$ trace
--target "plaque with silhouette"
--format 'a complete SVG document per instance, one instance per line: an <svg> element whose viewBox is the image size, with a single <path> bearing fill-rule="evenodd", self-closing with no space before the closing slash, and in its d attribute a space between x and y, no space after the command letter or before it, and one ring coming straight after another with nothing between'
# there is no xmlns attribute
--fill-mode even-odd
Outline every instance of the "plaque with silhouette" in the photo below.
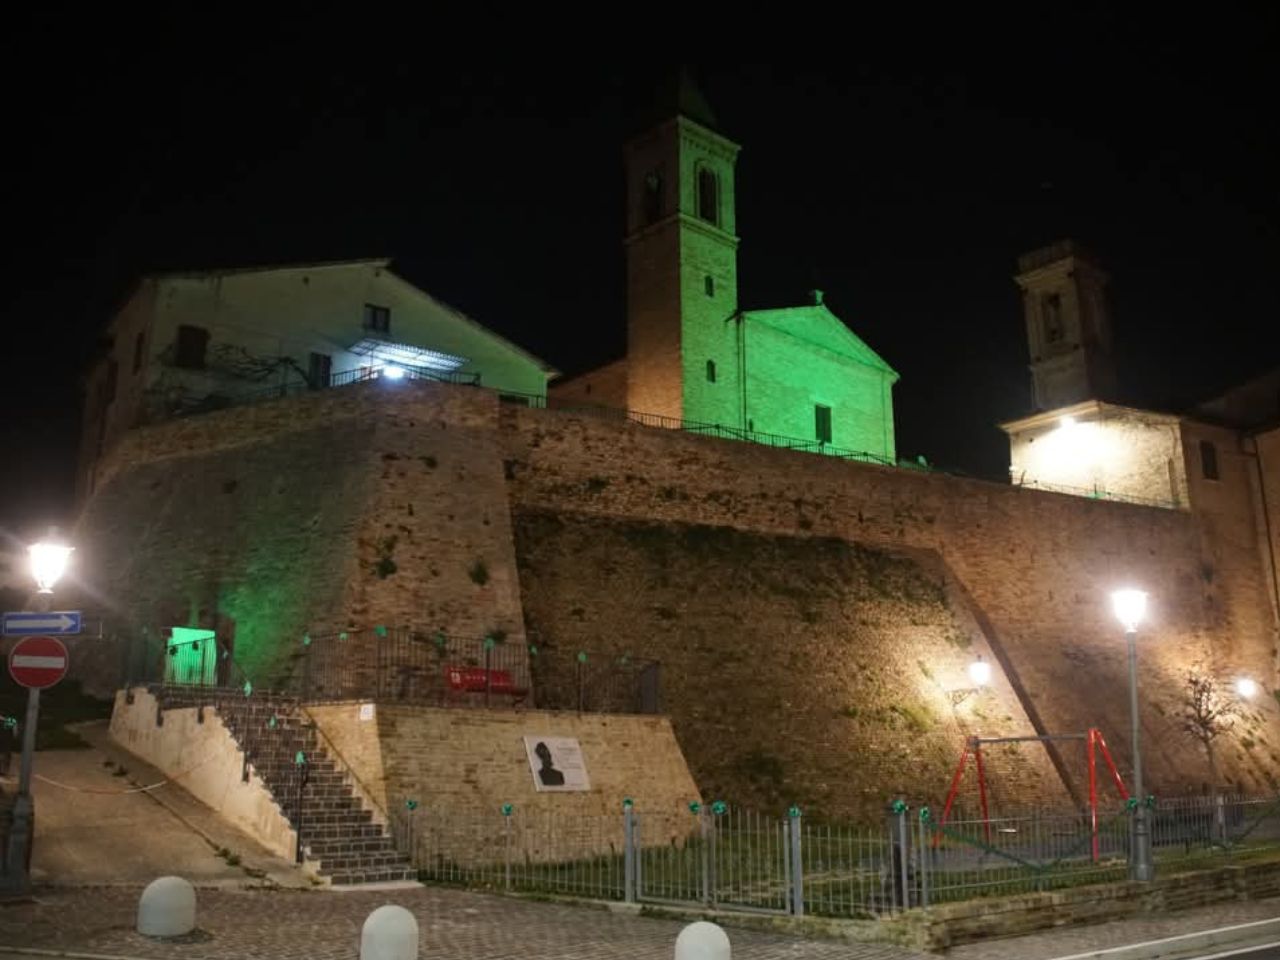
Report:
<svg viewBox="0 0 1280 960"><path fill-rule="evenodd" d="M582 792L591 789L580 745L577 739L571 738L531 735L525 735L524 741L535 788L539 792Z"/></svg>

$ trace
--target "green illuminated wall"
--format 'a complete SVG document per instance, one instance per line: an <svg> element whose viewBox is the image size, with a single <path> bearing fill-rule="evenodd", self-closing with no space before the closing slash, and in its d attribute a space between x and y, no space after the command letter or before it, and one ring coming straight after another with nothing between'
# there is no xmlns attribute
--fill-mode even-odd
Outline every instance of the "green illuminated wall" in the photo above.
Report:
<svg viewBox="0 0 1280 960"><path fill-rule="evenodd" d="M831 445L896 461L891 390L898 375L822 304L741 313L738 302L735 167L739 146L707 126L682 115L654 127L626 145L627 179L628 344L626 406L635 411L815 441L815 404L831 408ZM717 191L710 217L701 194L706 173L714 175ZM660 203L654 206L651 184L660 182Z"/></svg>
<svg viewBox="0 0 1280 960"><path fill-rule="evenodd" d="M896 457L891 387L899 376L822 304L744 314L741 324L741 358L746 424L752 430L811 440L815 439L815 405L831 408L832 446L872 454L893 463Z"/></svg>

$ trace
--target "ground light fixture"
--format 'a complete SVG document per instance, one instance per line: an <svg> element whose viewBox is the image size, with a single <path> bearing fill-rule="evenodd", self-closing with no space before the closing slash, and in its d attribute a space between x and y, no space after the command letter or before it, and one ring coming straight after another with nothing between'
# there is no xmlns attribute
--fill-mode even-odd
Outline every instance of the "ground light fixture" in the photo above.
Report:
<svg viewBox="0 0 1280 960"><path fill-rule="evenodd" d="M387 365L382 368L382 375L388 379L393 380L398 380L403 378L405 374L404 368L394 365Z"/></svg>
<svg viewBox="0 0 1280 960"><path fill-rule="evenodd" d="M1246 699L1251 699L1258 693L1259 687L1256 681L1249 677L1240 677L1236 679L1234 686L1238 695Z"/></svg>
<svg viewBox="0 0 1280 960"><path fill-rule="evenodd" d="M32 575L37 585L39 594L52 594L54 586L66 571L73 548L61 543L52 536L28 547Z"/></svg>
<svg viewBox="0 0 1280 960"><path fill-rule="evenodd" d="M967 671L970 681L977 687L983 687L989 684L991 677L991 666L980 655L977 659L968 665Z"/></svg>

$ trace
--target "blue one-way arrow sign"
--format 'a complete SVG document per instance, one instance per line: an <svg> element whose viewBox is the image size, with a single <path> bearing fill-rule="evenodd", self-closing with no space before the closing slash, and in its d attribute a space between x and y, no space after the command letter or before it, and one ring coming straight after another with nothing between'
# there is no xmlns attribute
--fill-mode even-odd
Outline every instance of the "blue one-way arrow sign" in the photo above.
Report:
<svg viewBox="0 0 1280 960"><path fill-rule="evenodd" d="M3 636L28 636L45 634L56 635L72 635L81 633L81 611L53 611L49 612L4 612L3 617Z"/></svg>

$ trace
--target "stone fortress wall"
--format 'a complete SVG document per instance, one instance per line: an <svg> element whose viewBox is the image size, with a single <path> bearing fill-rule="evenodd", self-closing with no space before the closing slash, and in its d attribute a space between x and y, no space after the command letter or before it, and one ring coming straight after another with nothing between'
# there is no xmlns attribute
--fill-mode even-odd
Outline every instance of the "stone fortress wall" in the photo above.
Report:
<svg viewBox="0 0 1280 960"><path fill-rule="evenodd" d="M1108 592L1135 583L1152 592L1151 617L1141 639L1146 769L1155 791L1198 789L1208 775L1204 759L1177 730L1178 689L1186 668L1198 659L1253 674L1269 692L1275 685L1273 619L1259 551L1236 542L1230 504L1213 516L1100 501L707 438L563 412L517 408L483 390L418 383L375 383L134 431L115 451L75 533L94 596L142 625L204 621L235 632L237 657L249 670L283 657L304 631L389 625L475 636L500 628L508 638L664 659L665 706L702 794L768 806L800 800L819 813L870 815L898 791L938 803L965 733L1104 731L1123 767L1128 715L1123 637L1109 610ZM1224 774L1247 790L1270 784L1280 763L1276 704L1268 695L1218 750ZM1044 757L1025 751L997 764L1006 803L1061 791ZM974 653L989 654L997 679L990 692L965 697L963 666Z"/></svg>

